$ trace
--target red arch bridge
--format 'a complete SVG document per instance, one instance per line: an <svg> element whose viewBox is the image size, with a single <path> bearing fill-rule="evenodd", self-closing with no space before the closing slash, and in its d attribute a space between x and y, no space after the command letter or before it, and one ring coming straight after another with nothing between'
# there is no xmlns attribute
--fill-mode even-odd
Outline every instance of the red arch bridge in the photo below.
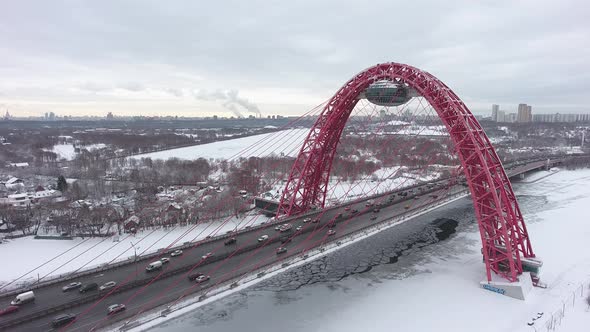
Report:
<svg viewBox="0 0 590 332"><path fill-rule="evenodd" d="M269 133L262 139L229 158L218 167L235 186L245 188L237 193L223 191L223 182L205 189L192 189L201 200L181 209L173 205L159 211L153 220L185 217L188 225L179 234L173 233L177 226L166 226L167 243L159 248L146 244L148 235L126 234L121 240L132 252L132 259L110 261L97 267L87 268L119 243L102 251L92 251L92 259L62 273L60 269L68 268L76 257L60 265L52 260L43 265L51 266L60 275L40 274L35 269L0 287L0 299L8 301L17 294L27 291L35 292L35 305L26 306L0 321L0 329L18 326L21 331L36 331L42 326L51 324L50 315L75 311L79 315L65 327L72 330L87 330L125 321L124 329L142 322L148 313L164 316L195 301L201 301L217 293L260 278L270 271L287 267L380 230L406 221L470 194L478 223L487 278L482 283L483 288L522 299L531 283L540 285L537 274L541 262L535 257L523 218L509 180L513 176L557 164L572 156L538 156L507 160L505 167L479 123L461 100L443 83L432 75L411 66L397 63L383 63L366 69L345 83L332 98L285 126ZM261 214L250 214L251 194L262 195L266 192L272 200L256 200L269 205L275 199L276 209L274 219L260 220ZM63 293L60 287L75 281L85 284L115 281L115 286L98 291ZM105 315L106 306L114 303L126 304L128 310L108 319ZM197 212L200 220L216 220L209 223L198 223L191 219ZM170 256L175 250L183 250L182 254ZM151 248L142 252L138 247Z"/></svg>
<svg viewBox="0 0 590 332"><path fill-rule="evenodd" d="M312 206L324 207L332 164L342 132L353 109L372 84L385 82L389 82L391 89L395 89L390 98L394 102L407 101L406 96L419 95L425 98L434 109L450 136L470 190L480 231L488 282L492 280L492 273L498 274L510 282L515 282L523 271L523 258L530 260L535 257L523 218L509 180L499 158L484 131L474 116L456 94L441 81L429 73L408 65L397 63L383 63L364 70L345 83L328 102L307 136L293 166L281 198L277 216L285 215L289 216L307 211ZM382 101L388 97L386 89L380 96Z"/></svg>

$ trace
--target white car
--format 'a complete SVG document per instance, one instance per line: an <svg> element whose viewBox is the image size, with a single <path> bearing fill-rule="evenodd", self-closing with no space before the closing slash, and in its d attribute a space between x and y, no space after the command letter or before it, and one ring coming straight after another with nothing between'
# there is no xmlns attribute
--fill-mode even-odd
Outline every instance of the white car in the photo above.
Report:
<svg viewBox="0 0 590 332"><path fill-rule="evenodd" d="M274 227L275 231L280 231L282 226L280 225L276 226L275 229Z"/></svg>
<svg viewBox="0 0 590 332"><path fill-rule="evenodd" d="M296 231L298 231L302 230L303 226L297 226L296 229Z"/></svg>
<svg viewBox="0 0 590 332"><path fill-rule="evenodd" d="M327 235L330 236L335 234L336 233L333 229L329 229L331 230L328 230Z"/></svg>
<svg viewBox="0 0 590 332"><path fill-rule="evenodd" d="M210 276L205 275L201 275L199 276L195 279L196 284L197 283L201 283L209 280L210 278Z"/></svg>
<svg viewBox="0 0 590 332"><path fill-rule="evenodd" d="M83 285L82 284L81 282L73 282L67 285L62 287L62 291L66 292L75 289L79 288Z"/></svg>
<svg viewBox="0 0 590 332"><path fill-rule="evenodd" d="M174 251L169 255L173 257L179 256L183 254L183 251L181 250L176 250Z"/></svg>
<svg viewBox="0 0 590 332"><path fill-rule="evenodd" d="M167 257L162 257L160 260L162 263L163 264L169 263L170 259Z"/></svg>
<svg viewBox="0 0 590 332"><path fill-rule="evenodd" d="M208 258L213 256L214 254L211 252L210 252L206 253L206 254L202 256L203 261L204 260Z"/></svg>
<svg viewBox="0 0 590 332"><path fill-rule="evenodd" d="M303 223L307 223L312 221L312 219L308 217L303 219Z"/></svg>
<svg viewBox="0 0 590 332"><path fill-rule="evenodd" d="M117 283L114 281L110 281L99 287L100 291L102 291L110 289L115 287Z"/></svg>
<svg viewBox="0 0 590 332"><path fill-rule="evenodd" d="M270 237L267 235L262 235L259 239L258 237L258 242L262 242L265 241Z"/></svg>
<svg viewBox="0 0 590 332"><path fill-rule="evenodd" d="M108 307L108 315L114 314L125 310L126 308L124 304L113 304Z"/></svg>

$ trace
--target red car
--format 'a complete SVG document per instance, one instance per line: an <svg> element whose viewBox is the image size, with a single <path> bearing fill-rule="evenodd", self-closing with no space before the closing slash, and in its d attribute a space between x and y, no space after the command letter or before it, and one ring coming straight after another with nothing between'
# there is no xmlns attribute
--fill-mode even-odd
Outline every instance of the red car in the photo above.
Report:
<svg viewBox="0 0 590 332"><path fill-rule="evenodd" d="M18 311L19 307L17 306L8 306L7 308L0 310L0 316L6 315L14 312Z"/></svg>

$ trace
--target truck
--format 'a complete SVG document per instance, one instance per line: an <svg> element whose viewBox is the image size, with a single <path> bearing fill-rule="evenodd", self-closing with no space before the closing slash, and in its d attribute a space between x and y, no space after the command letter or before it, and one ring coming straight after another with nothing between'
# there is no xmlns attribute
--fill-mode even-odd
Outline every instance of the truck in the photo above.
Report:
<svg viewBox="0 0 590 332"><path fill-rule="evenodd" d="M17 295L13 301L11 301L11 305L20 305L31 302L34 302L35 298L34 292L33 291L29 291Z"/></svg>
<svg viewBox="0 0 590 332"><path fill-rule="evenodd" d="M150 272L161 269L162 267L162 262L158 260L151 263L146 267L146 272Z"/></svg>

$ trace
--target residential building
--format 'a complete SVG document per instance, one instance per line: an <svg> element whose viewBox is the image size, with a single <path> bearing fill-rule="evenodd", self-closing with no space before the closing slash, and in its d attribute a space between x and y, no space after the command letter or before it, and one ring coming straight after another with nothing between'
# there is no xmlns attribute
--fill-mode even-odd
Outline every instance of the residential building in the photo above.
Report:
<svg viewBox="0 0 590 332"><path fill-rule="evenodd" d="M492 107L492 121L499 122L498 119L499 105L495 104L493 104Z"/></svg>

